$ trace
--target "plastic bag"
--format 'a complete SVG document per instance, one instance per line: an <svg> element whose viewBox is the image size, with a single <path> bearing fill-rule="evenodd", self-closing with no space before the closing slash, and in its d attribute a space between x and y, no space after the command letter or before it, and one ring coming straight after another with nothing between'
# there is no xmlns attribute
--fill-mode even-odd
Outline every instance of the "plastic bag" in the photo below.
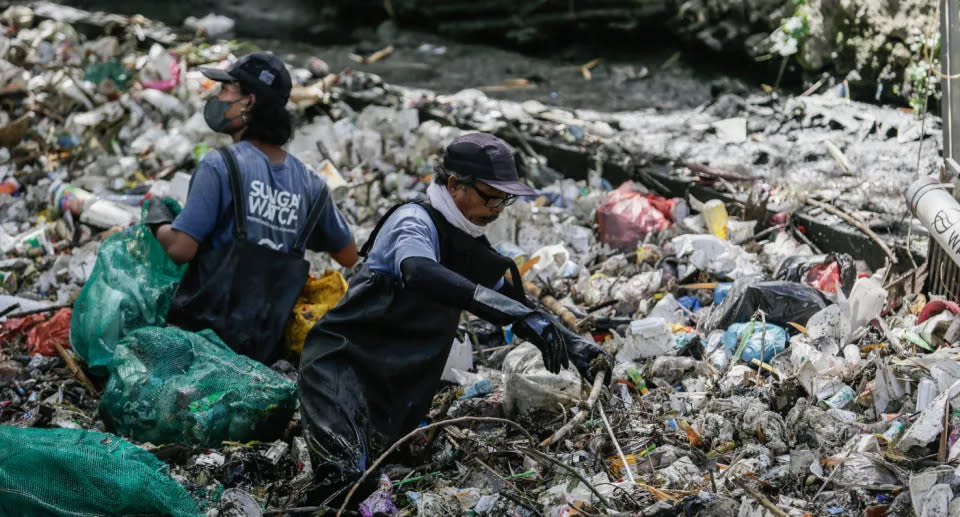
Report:
<svg viewBox="0 0 960 517"><path fill-rule="evenodd" d="M791 256L781 262L774 276L778 280L804 283L827 293L836 293L836 284L840 283L844 294L849 294L856 280L856 269L853 258L849 254L841 253L837 254L805 256Z"/></svg>
<svg viewBox="0 0 960 517"><path fill-rule="evenodd" d="M671 224L671 216L669 212L666 214L659 209L667 209L672 206L670 202L661 198L651 201L646 193L633 191L633 181L628 181L615 190L610 192L605 200L597 209L598 232L601 242L622 249L633 249L649 233L667 229Z"/></svg>
<svg viewBox="0 0 960 517"><path fill-rule="evenodd" d="M786 331L782 328L768 323L763 332L760 331L762 324L758 322L752 323L736 323L730 326L723 337L723 343L732 357L742 341L747 340L740 359L749 364L754 359L760 359L764 362L768 362L775 356L785 350L787 339Z"/></svg>
<svg viewBox="0 0 960 517"><path fill-rule="evenodd" d="M784 327L791 322L803 325L815 314L827 306L829 302L821 292L812 287L794 282L772 281L758 282L744 281L735 286L729 295L711 313L706 323L707 330L728 328L735 323L741 323L749 321L758 309L764 311L767 322Z"/></svg>
<svg viewBox="0 0 960 517"><path fill-rule="evenodd" d="M519 413L525 414L534 409L547 408L556 408L558 403L567 406L580 403L580 377L573 369L566 369L557 374L552 374L545 369L541 353L533 344L523 343L510 352L505 358L503 363L504 383L504 409L509 414Z"/></svg>
<svg viewBox="0 0 960 517"><path fill-rule="evenodd" d="M259 362L233 352L211 329L195 333L176 328L145 327L133 331L117 345L108 366L110 376L100 402L99 411L117 433L139 441L149 441L156 444L178 442L201 446L215 446L226 440L244 442L255 439L269 441L276 439L284 430L296 407L296 385Z"/></svg>
<svg viewBox="0 0 960 517"><path fill-rule="evenodd" d="M63 308L56 312L52 317L30 329L27 334L28 353L32 355L37 354L54 357L60 356L55 344L58 343L65 349L70 349L69 334L72 311L70 308Z"/></svg>
<svg viewBox="0 0 960 517"><path fill-rule="evenodd" d="M106 238L100 248L94 268L74 304L70 330L70 340L78 354L86 360L93 373L103 374L115 347L122 337L132 330L144 326L162 326L184 269L173 262L144 223ZM147 206L146 202L142 211L145 217Z"/></svg>
<svg viewBox="0 0 960 517"><path fill-rule="evenodd" d="M177 517L204 515L185 489L168 476L168 467L149 452L115 436L99 432L76 429L43 429L0 426L0 499L0 515L169 515Z"/></svg>
<svg viewBox="0 0 960 517"><path fill-rule="evenodd" d="M296 302L290 319L284 332L284 354L291 358L299 358L302 351L305 338L314 325L324 314L337 305L346 292L348 285L341 273L331 270L326 270L322 276L318 277L311 275Z"/></svg>

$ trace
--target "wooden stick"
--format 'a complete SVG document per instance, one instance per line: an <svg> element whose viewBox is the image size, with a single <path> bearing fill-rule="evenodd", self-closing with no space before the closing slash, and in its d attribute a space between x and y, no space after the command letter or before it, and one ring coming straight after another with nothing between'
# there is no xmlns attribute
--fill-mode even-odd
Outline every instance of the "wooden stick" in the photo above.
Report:
<svg viewBox="0 0 960 517"><path fill-rule="evenodd" d="M733 483L741 488L762 505L766 509L772 513L775 517L789 517L789 515L775 505L761 493L750 487L746 483L734 478Z"/></svg>
<svg viewBox="0 0 960 517"><path fill-rule="evenodd" d="M54 340L53 342L58 352L65 362L68 368L77 378L77 379L92 395L97 396L99 395L98 391L73 358L58 341Z"/></svg>
<svg viewBox="0 0 960 517"><path fill-rule="evenodd" d="M366 478L378 468L389 455L396 451L401 445L419 433L425 431L438 427L464 422L472 421L502 423L512 425L521 431L531 444L535 444L536 442L526 429L519 424L511 420L491 417L479 417L468 416L435 422L413 430L398 440L383 453L376 460L362 475L351 488L337 512L337 517L342 515L351 499Z"/></svg>
<svg viewBox="0 0 960 517"><path fill-rule="evenodd" d="M606 377L606 372L600 372L596 377L587 400L580 412L576 415L566 424L542 442L540 444L541 447L546 447L556 442L585 420L588 413L590 413L605 383Z"/></svg>
<svg viewBox="0 0 960 517"><path fill-rule="evenodd" d="M626 458L614 434L603 409L603 404L601 403L598 407L602 420L607 430L613 444L614 445L620 459L623 463L627 474L627 478L632 485L636 484L634 477Z"/></svg>
<svg viewBox="0 0 960 517"><path fill-rule="evenodd" d="M842 219L846 222L856 227L878 244L890 260L892 264L896 264L897 260L896 256L884 242L880 239L878 235L863 222L847 213L839 208L830 204L811 199L807 199L807 203L811 205L822 209Z"/></svg>
<svg viewBox="0 0 960 517"><path fill-rule="evenodd" d="M592 78L591 70L599 64L602 60L602 58L596 58L582 65L580 69L583 76L585 80L591 80Z"/></svg>
<svg viewBox="0 0 960 517"><path fill-rule="evenodd" d="M356 54L350 54L349 58L357 62L365 64L375 63L390 55L394 51L394 47L391 45L388 46L371 54L368 56L360 56Z"/></svg>

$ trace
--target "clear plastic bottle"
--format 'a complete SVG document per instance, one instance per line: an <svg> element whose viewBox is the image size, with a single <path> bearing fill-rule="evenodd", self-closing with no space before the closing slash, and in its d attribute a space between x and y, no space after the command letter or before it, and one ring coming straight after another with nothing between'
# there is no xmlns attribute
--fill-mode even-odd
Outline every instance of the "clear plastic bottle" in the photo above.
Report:
<svg viewBox="0 0 960 517"><path fill-rule="evenodd" d="M916 410L921 411L927 408L937 396L938 392L937 386L935 382L928 378L924 378L918 383Z"/></svg>
<svg viewBox="0 0 960 517"><path fill-rule="evenodd" d="M725 240L727 239L727 227L728 215L725 207L722 201L717 199L713 199L704 204L702 213L708 232L715 236Z"/></svg>

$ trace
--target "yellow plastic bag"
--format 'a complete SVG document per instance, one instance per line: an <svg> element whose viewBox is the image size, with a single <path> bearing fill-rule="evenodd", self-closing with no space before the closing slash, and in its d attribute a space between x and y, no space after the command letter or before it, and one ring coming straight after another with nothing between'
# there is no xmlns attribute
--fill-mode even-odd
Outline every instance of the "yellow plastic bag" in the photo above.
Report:
<svg viewBox="0 0 960 517"><path fill-rule="evenodd" d="M284 337L284 354L291 358L299 358L303 348L304 341L308 333L317 321L328 311L337 305L346 292L349 285L339 272L327 269L321 277L317 277L311 274L300 296L297 300L285 330Z"/></svg>

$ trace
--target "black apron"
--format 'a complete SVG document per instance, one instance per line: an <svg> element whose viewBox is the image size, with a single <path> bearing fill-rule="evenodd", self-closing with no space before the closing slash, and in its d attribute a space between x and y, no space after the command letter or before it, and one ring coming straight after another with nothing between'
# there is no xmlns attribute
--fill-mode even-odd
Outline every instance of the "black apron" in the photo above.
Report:
<svg viewBox="0 0 960 517"><path fill-rule="evenodd" d="M234 229L232 243L215 248L204 247L190 263L175 293L167 318L168 323L192 331L212 329L235 351L268 365L277 360L282 350L283 332L297 298L302 291L309 274L309 263L303 257L307 239L317 223L324 203L330 200L325 197L314 202L307 219L290 251L283 252L248 241L240 173L235 158L229 148L220 148L220 152L227 166L233 205Z"/></svg>
<svg viewBox="0 0 960 517"><path fill-rule="evenodd" d="M433 301L424 295L402 288L400 279L373 271L364 263L352 278L345 298L315 325L305 340L299 378L301 413L308 427L315 464L315 480L320 485L335 486L355 480L382 450L400 436L416 427L429 409L458 328L461 309ZM479 284L493 288L511 267L515 278L519 278L514 261L495 252L485 237L473 238L453 226L433 207L423 203L438 231L440 264ZM382 226L399 205L392 208L380 221L360 253L366 256ZM514 288L513 296L524 301L521 288Z"/></svg>

